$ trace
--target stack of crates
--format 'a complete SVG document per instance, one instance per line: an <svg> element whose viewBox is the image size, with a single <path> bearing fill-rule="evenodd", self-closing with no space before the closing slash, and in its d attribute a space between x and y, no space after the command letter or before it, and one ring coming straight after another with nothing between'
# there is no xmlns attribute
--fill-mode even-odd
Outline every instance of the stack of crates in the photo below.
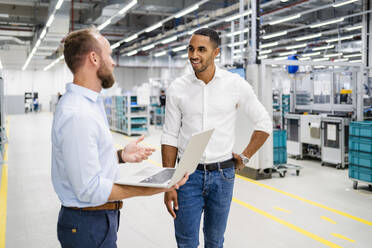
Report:
<svg viewBox="0 0 372 248"><path fill-rule="evenodd" d="M290 95L283 94L282 97L282 110L284 116L284 113L288 113L290 110Z"/></svg>
<svg viewBox="0 0 372 248"><path fill-rule="evenodd" d="M285 164L287 163L287 156L286 143L287 137L286 130L274 130L273 133L273 146L274 144L273 151L273 157L274 165Z"/></svg>
<svg viewBox="0 0 372 248"><path fill-rule="evenodd" d="M368 183L372 183L372 121L364 121L362 122L351 122L349 128L349 178L354 179ZM357 185L357 181L354 181L354 188L356 189Z"/></svg>

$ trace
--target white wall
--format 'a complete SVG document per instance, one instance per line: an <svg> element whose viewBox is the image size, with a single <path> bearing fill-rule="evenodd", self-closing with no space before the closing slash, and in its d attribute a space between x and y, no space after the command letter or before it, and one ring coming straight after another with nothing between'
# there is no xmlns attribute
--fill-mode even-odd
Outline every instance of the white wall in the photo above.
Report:
<svg viewBox="0 0 372 248"><path fill-rule="evenodd" d="M65 91L65 84L72 81L72 74L64 64L56 66L50 70L46 71L36 71L8 70L4 70L3 76L5 83L5 95L24 95L25 92L38 92L39 101L42 105L43 111L49 111L49 102L51 98L51 95L55 95L59 92L64 93Z"/></svg>

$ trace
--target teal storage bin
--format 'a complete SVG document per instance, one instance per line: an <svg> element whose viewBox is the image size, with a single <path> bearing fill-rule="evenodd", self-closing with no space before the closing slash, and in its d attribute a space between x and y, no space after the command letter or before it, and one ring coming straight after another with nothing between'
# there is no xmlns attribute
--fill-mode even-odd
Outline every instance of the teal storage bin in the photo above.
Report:
<svg viewBox="0 0 372 248"><path fill-rule="evenodd" d="M286 141L287 137L286 130L274 130L273 133L273 142L274 148L277 148L286 147Z"/></svg>
<svg viewBox="0 0 372 248"><path fill-rule="evenodd" d="M361 166L353 165L354 164L349 164L349 176L350 178L359 180L370 183L372 182L372 169Z"/></svg>
<svg viewBox="0 0 372 248"><path fill-rule="evenodd" d="M357 136L364 137L372 138L372 122L370 121L365 121L361 122L351 122L349 126L349 134L353 136Z"/></svg>
<svg viewBox="0 0 372 248"><path fill-rule="evenodd" d="M364 166L372 169L372 153L367 153L354 151L350 150L349 153L349 163L360 166Z"/></svg>
<svg viewBox="0 0 372 248"><path fill-rule="evenodd" d="M274 148L273 151L273 161L274 165L282 164L286 164L287 162L287 154L285 146L280 148Z"/></svg>
<svg viewBox="0 0 372 248"><path fill-rule="evenodd" d="M349 150L365 152L370 153L372 153L372 139L361 137L353 136L349 136Z"/></svg>

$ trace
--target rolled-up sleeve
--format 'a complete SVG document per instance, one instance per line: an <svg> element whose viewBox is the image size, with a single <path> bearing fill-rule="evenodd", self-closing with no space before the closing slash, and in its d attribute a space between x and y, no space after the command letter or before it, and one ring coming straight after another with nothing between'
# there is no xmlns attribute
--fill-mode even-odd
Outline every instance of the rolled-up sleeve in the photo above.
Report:
<svg viewBox="0 0 372 248"><path fill-rule="evenodd" d="M89 203L95 205L101 205L107 202L112 189L113 184L112 180L106 178L101 175L102 171L102 166L99 161L98 142L99 132L97 128L88 117L83 114L72 113L60 128L62 154L65 172L71 188L75 194L79 201Z"/></svg>
<svg viewBox="0 0 372 248"><path fill-rule="evenodd" d="M175 88L170 85L167 90L166 98L165 115L165 120L163 128L163 131L161 139L161 144L164 145L168 145L172 146L177 147L178 143L178 138L180 129L181 121L181 112L178 103L178 96L176 95Z"/></svg>
<svg viewBox="0 0 372 248"><path fill-rule="evenodd" d="M266 109L258 99L249 83L242 79L240 79L236 82L240 85L238 86L239 92L239 105L243 108L244 112L248 115L248 117L254 124L254 130L261 131L271 134L272 132L272 121Z"/></svg>

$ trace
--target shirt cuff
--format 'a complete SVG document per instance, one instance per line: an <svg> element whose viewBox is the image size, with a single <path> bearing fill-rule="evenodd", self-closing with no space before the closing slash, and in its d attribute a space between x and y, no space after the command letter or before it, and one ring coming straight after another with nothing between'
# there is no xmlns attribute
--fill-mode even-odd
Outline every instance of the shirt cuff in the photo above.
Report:
<svg viewBox="0 0 372 248"><path fill-rule="evenodd" d="M178 145L178 139L173 136L167 134L163 134L161 138L161 144L164 145L169 145L175 147L179 146Z"/></svg>
<svg viewBox="0 0 372 248"><path fill-rule="evenodd" d="M272 122L270 121L266 121L261 123L255 125L255 126L254 130L257 131L262 131L268 133L270 135L272 134L272 130L273 130L272 126Z"/></svg>
<svg viewBox="0 0 372 248"><path fill-rule="evenodd" d="M112 191L113 184L112 180L107 179L102 177L100 177L101 182L99 188L100 186L100 191L98 195L97 193L97 197L95 200L94 198L92 202L95 206L99 206L104 204L108 202L109 197Z"/></svg>

